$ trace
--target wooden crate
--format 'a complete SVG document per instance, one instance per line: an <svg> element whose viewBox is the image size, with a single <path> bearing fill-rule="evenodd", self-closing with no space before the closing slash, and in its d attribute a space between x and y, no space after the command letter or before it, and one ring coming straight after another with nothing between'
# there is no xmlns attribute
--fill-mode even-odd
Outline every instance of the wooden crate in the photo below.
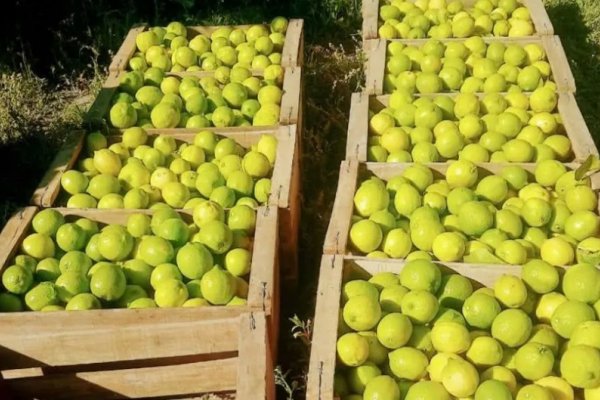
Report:
<svg viewBox="0 0 600 400"><path fill-rule="evenodd" d="M523 46L530 44L538 44L545 50L547 62L550 64L552 81L556 83L558 92L576 92L575 81L570 68L564 49L558 36L543 36L539 37L493 39L485 37L484 41L488 44L494 41L509 44L516 44ZM367 57L367 61L365 66L366 76L365 90L369 93L378 95L384 93L384 78L387 56L387 45L392 41L388 41L381 39L374 39L365 41L364 49ZM420 47L431 39L416 39L414 40L392 40L411 46ZM464 39L445 39L440 42L447 43L453 41L464 41Z"/></svg>
<svg viewBox="0 0 600 400"><path fill-rule="evenodd" d="M324 244L324 254L353 255L349 246L349 231L354 210L353 197L363 177L375 176L387 180L401 174L407 168L415 164L409 163L361 163L354 160L346 160L341 163L337 190L332 212ZM536 164L520 164L516 163L510 164L483 163L478 165L479 176L497 174L507 165L518 165L533 174ZM449 163L429 163L424 165L433 170L435 179L443 178ZM570 169L577 168L578 164L565 164Z"/></svg>
<svg viewBox="0 0 600 400"><path fill-rule="evenodd" d="M369 131L369 110L379 111L389 104L389 95L369 95L363 91L352 95L346 150L346 159L355 159L359 161L367 161L367 154ZM584 160L590 155L599 155L598 150L590 133L573 94L564 92L558 94L557 111L561 118L564 129L571 142L575 162L580 162ZM445 93L440 95L454 97L457 93ZM423 95L431 98L437 95Z"/></svg>
<svg viewBox="0 0 600 400"><path fill-rule="evenodd" d="M281 99L279 125L288 125L297 124L299 120L302 97L301 97L302 67L289 67L284 69L284 76L282 88L283 94ZM109 131L109 133L119 133L121 130L109 127L106 117L110 109L112 100L114 96L117 92L120 80L126 71L117 71L115 72L110 72L99 93L85 116L85 122L88 126L101 127ZM168 72L164 76L174 76L183 77L187 76L200 78L206 76L213 76L215 71L201 71L197 72ZM186 128L175 128L168 130L174 132L186 132ZM266 127L246 127L250 130L260 130ZM253 76L262 76L262 72L253 71ZM224 130L239 130L239 127L224 128ZM149 133L156 129L148 129ZM199 129L193 129L195 133Z"/></svg>
<svg viewBox="0 0 600 400"><path fill-rule="evenodd" d="M336 364L336 347L342 283L352 279L367 279L374 274L381 272L387 272L400 273L405 263L399 260L389 260L357 259L345 257L338 255L324 255L321 262L319 282L313 328L312 345L309 368L306 398L312 400L329 400L338 399L333 392L334 376ZM475 286L492 286L501 275L508 274L520 276L520 266L505 266L469 265L458 263L439 264L444 271L458 273L471 279Z"/></svg>
<svg viewBox="0 0 600 400"><path fill-rule="evenodd" d="M102 316L95 311L70 313L56 322L54 313L40 313L26 322L14 315L8 316L0 334L3 345L0 366L6 391L2 398L53 400L65 399L182 398L208 393L234 396L239 399L275 399L275 387L273 377L273 363L268 344L269 334L264 313L257 311L236 315L219 316L201 320L178 310L162 310L152 313L145 310L134 310L126 315L106 310ZM24 334L24 328L33 330Z"/></svg>
<svg viewBox="0 0 600 400"><path fill-rule="evenodd" d="M535 30L534 36L554 35L554 31L553 27L545 8L542 0L519 0L523 5L529 9L531 17ZM369 39L375 39L379 38L378 32L379 26L379 0L363 0L362 5L362 14L363 18L362 31L363 42ZM472 5L476 1L472 0L464 0L463 3L468 6ZM502 39L502 37L497 37L489 36L492 38Z"/></svg>
<svg viewBox="0 0 600 400"><path fill-rule="evenodd" d="M192 395L210 392L237 392L239 398L274 398L271 363L276 357L279 323L279 310L277 212L265 207L258 208L247 305L238 307L212 306L197 308L159 309L112 309L75 312L61 311L48 313L36 312L0 313L0 370L7 386L20 398L59 399L76 399L139 398ZM0 271L7 267L30 229L32 219L38 208L28 207L11 217L0 235ZM98 222L124 224L132 211L113 210L106 212L57 208L67 218L85 217ZM240 393L256 393L257 397L239 397ZM191 220L191 213L179 212L185 220Z"/></svg>
<svg viewBox="0 0 600 400"><path fill-rule="evenodd" d="M301 19L290 19L289 21L282 53L281 66L288 67L302 66L303 60L304 40L303 29L304 21ZM133 27L126 36L121 46L115 55L109 67L109 72L118 72L127 70L129 61L137 50L135 41L138 34L149 29L148 25L143 25ZM187 28L189 37L191 38L199 34L210 36L216 30L224 26L191 26ZM246 29L253 25L237 25L232 27L235 29Z"/></svg>
<svg viewBox="0 0 600 400"><path fill-rule="evenodd" d="M299 221L301 204L300 202L301 178L299 143L296 124L277 127L249 128L207 128L219 135L231 138L246 148L257 143L262 134L273 134L278 140L277 154L272 176L272 191L269 197L267 205L279 209L279 232L283 279L293 284L298 276L298 267L297 250ZM75 131L69 137L57 155L32 196L31 204L42 207L51 207L64 206L64 200L60 198L61 189L60 180L64 172L74 167L84 151L85 131ZM198 129L155 129L148 130L149 138L161 134L168 134L173 136L179 141L192 142ZM121 141L121 135L111 135L108 141L113 143Z"/></svg>

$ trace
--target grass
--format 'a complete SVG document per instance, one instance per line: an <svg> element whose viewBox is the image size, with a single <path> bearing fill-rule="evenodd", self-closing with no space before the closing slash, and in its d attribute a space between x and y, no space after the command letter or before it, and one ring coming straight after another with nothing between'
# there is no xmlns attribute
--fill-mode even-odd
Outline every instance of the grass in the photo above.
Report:
<svg viewBox="0 0 600 400"><path fill-rule="evenodd" d="M1 76L0 85L9 89L0 91L0 130L11 144L0 146L0 167L3 171L19 169L19 175L0 173L0 218L5 217L17 206L25 204L66 130L80 119L79 108L70 106L74 99L94 93L113 52L117 49L128 28L139 20L162 25L175 18L188 23L222 24L263 21L280 14L305 18L304 104L302 221L299 248L301 270L296 294L287 293L282 299L280 358L276 373L279 399L301 399L306 381L314 307L322 245L335 194L339 164L344 155L351 93L361 88L363 57L360 50L360 5L358 0L214 0L209 3L192 0L172 0L168 2L137 0L125 0L116 10L108 0L66 0L46 15L30 14L26 1L11 5L7 15L14 16L9 27L16 35L0 35L0 46L8 50L0 55L0 71L22 71L25 64L34 70L29 73ZM596 141L600 142L600 24L600 3L596 0L545 0L546 6L556 32L562 39L577 85L577 100ZM25 28L47 21L41 25L47 38ZM44 76L48 81L36 79L34 74Z"/></svg>
<svg viewBox="0 0 600 400"><path fill-rule="evenodd" d="M600 105L598 101L600 95L600 3L596 0L545 0L545 5L554 28L555 34L559 36L565 49L577 86L576 99L596 143L600 144Z"/></svg>

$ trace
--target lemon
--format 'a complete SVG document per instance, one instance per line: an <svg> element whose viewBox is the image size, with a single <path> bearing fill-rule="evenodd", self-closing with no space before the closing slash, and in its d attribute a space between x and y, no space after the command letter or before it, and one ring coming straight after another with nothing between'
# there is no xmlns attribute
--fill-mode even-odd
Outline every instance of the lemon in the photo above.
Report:
<svg viewBox="0 0 600 400"><path fill-rule="evenodd" d="M551 318L551 324L553 329L562 337L568 339L579 324L587 321L591 321L595 320L595 313L592 307L582 302L573 300L568 300L557 306Z"/></svg>
<svg viewBox="0 0 600 400"><path fill-rule="evenodd" d="M466 358L477 367L487 367L497 365L499 365L503 357L503 352L501 344L498 341L491 337L481 336L473 340L466 354Z"/></svg>
<svg viewBox="0 0 600 400"><path fill-rule="evenodd" d="M388 349L382 345L378 339L376 332L370 331L359 332L359 336L360 335L367 339L369 346L369 352L368 361L378 365L382 364L383 362L387 361Z"/></svg>
<svg viewBox="0 0 600 400"><path fill-rule="evenodd" d="M5 269L2 275L2 283L5 289L11 293L18 294L23 294L27 292L33 283L33 275L31 271L27 268L19 265L12 265Z"/></svg>
<svg viewBox="0 0 600 400"><path fill-rule="evenodd" d="M508 386L503 382L492 379L482 382L476 391L474 396L475 400L495 399L500 400L512 400L512 395L510 390Z"/></svg>
<svg viewBox="0 0 600 400"><path fill-rule="evenodd" d="M164 308L181 307L188 298L188 293L186 285L178 279L166 279L160 283L157 287L154 295L154 299L159 308Z"/></svg>
<svg viewBox="0 0 600 400"><path fill-rule="evenodd" d="M438 322L433 327L431 333L431 338L434 348L439 352L444 352L460 354L467 351L471 343L471 339L467 328L462 324L455 322Z"/></svg>
<svg viewBox="0 0 600 400"><path fill-rule="evenodd" d="M402 285L398 284L397 284L383 288L379 296L379 299L381 306L383 312L401 312L401 304L402 298L410 291Z"/></svg>
<svg viewBox="0 0 600 400"><path fill-rule="evenodd" d="M343 307L343 318L346 324L351 328L357 331L364 331L369 330L376 326L381 317L381 309L377 299L370 296L361 295L350 298Z"/></svg>
<svg viewBox="0 0 600 400"><path fill-rule="evenodd" d="M490 380L494 380L499 382L503 382L509 389L512 394L516 394L517 388L517 382L515 376L508 368L501 366L492 366L482 372L480 377L482 382Z"/></svg>
<svg viewBox="0 0 600 400"><path fill-rule="evenodd" d="M445 389L453 396L461 398L472 396L475 392L479 384L479 374L473 365L466 361L462 360L449 359L442 373L442 383Z"/></svg>
<svg viewBox="0 0 600 400"><path fill-rule="evenodd" d="M596 321L587 321L577 325L573 331L570 340L569 345L585 345L600 349L600 322Z"/></svg>
<svg viewBox="0 0 600 400"><path fill-rule="evenodd" d="M443 385L439 382L425 381L420 381L410 386L404 400L422 400L427 399L446 400L450 400L450 395Z"/></svg>
<svg viewBox="0 0 600 400"><path fill-rule="evenodd" d="M445 232L435 237L433 241L432 250L435 257L441 261L450 262L455 262L461 260L465 251L466 244L464 238L459 234L452 232Z"/></svg>
<svg viewBox="0 0 600 400"><path fill-rule="evenodd" d="M352 280L344 284L342 290L342 298L345 303L349 299L361 295L371 296L376 299L380 298L379 297L379 292L377 288L371 283L363 280Z"/></svg>
<svg viewBox="0 0 600 400"><path fill-rule="evenodd" d="M507 307L512 308L519 308L525 303L527 296L527 289L522 280L517 277L510 275L504 274L494 283L494 293L496 298Z"/></svg>
<svg viewBox="0 0 600 400"><path fill-rule="evenodd" d="M568 383L577 388L592 389L600 386L600 350L586 345L577 345L569 347L562 357L560 363L560 371L562 376Z"/></svg>
<svg viewBox="0 0 600 400"><path fill-rule="evenodd" d="M524 386L519 390L515 400L525 400L529 399L544 400L555 400L550 390L536 384L530 384Z"/></svg>
<svg viewBox="0 0 600 400"><path fill-rule="evenodd" d="M231 300L235 293L235 282L232 275L229 272L222 269L217 266L204 273L201 279L201 291L204 298L212 304L217 305L222 305L226 304Z"/></svg>
<svg viewBox="0 0 600 400"><path fill-rule="evenodd" d="M551 393L553 400L574 400L574 396L573 387L566 382L563 378L554 376L549 376L541 379L535 382L535 384L545 388Z"/></svg>
<svg viewBox="0 0 600 400"><path fill-rule="evenodd" d="M346 376L347 378L348 385L353 392L358 393L363 393L367 384L374 378L381 375L381 370L374 364L370 362L366 362L360 366L349 369Z"/></svg>
<svg viewBox="0 0 600 400"><path fill-rule="evenodd" d="M519 309L508 309L499 313L492 323L491 332L493 337L508 347L517 347L525 343L531 334L532 324L530 317L523 311Z"/></svg>
<svg viewBox="0 0 600 400"><path fill-rule="evenodd" d="M373 284L377 289L379 291L383 290L386 287L396 285L399 281L398 277L395 273L389 272L379 272L370 277L368 282Z"/></svg>
<svg viewBox="0 0 600 400"><path fill-rule="evenodd" d="M518 349L515 358L516 368L520 375L526 379L534 381L542 378L550 374L554 365L554 355L549 347L539 343L529 342Z"/></svg>
<svg viewBox="0 0 600 400"><path fill-rule="evenodd" d="M425 290L435 294L438 291L441 285L441 272L437 265L430 261L421 259L407 262L404 266L400 273L400 281L401 285L411 290Z"/></svg>
<svg viewBox="0 0 600 400"><path fill-rule="evenodd" d="M422 378L426 374L426 370L429 362L427 356L422 352L416 349L409 347L402 347L389 353L389 365L391 371L396 378L416 381Z"/></svg>
<svg viewBox="0 0 600 400"><path fill-rule="evenodd" d="M494 297L483 293L474 293L465 300L462 309L463 315L470 326L481 329L489 329L496 317L501 311L500 305Z"/></svg>
<svg viewBox="0 0 600 400"><path fill-rule="evenodd" d="M577 264L567 270L563 278L562 287L562 291L569 300L575 300L586 303L591 304L595 303L600 297L600 271L594 266L587 264Z"/></svg>
<svg viewBox="0 0 600 400"><path fill-rule="evenodd" d="M429 292L424 290L413 290L406 294L402 299L401 306L402 313L410 318L413 323L418 324L425 324L431 321L437 314L439 305L435 296Z"/></svg>
<svg viewBox="0 0 600 400"><path fill-rule="evenodd" d="M337 354L341 362L345 365L352 367L360 366L367 361L369 354L369 344L366 338L356 333L347 333L338 338L336 345Z"/></svg>

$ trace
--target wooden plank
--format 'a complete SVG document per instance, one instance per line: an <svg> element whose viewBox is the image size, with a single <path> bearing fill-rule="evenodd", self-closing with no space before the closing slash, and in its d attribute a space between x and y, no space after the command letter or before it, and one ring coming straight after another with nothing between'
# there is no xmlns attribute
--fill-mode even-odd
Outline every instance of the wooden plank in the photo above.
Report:
<svg viewBox="0 0 600 400"><path fill-rule="evenodd" d="M312 342L307 387L307 399L316 400L333 400L334 377L336 362L336 348L343 268L344 264L343 257L332 255L324 255L321 262L314 321Z"/></svg>
<svg viewBox="0 0 600 400"><path fill-rule="evenodd" d="M368 142L369 110L369 97L365 92L352 93L347 137L346 152L346 159L356 159L362 162L367 161Z"/></svg>
<svg viewBox="0 0 600 400"><path fill-rule="evenodd" d="M32 206L33 207L25 207L14 214L6 223L0 234L0 268L6 268L20 247L20 244L26 236L33 217L38 209Z"/></svg>
<svg viewBox="0 0 600 400"><path fill-rule="evenodd" d="M535 27L536 34L541 36L550 35L554 35L554 29L544 6L542 0L522 0L524 6L529 9L532 21Z"/></svg>
<svg viewBox="0 0 600 400"><path fill-rule="evenodd" d="M302 84L302 67L290 67L285 70L285 75L283 85L283 94L281 102L279 123L285 125L298 124L300 113L300 104L302 100L301 94Z"/></svg>
<svg viewBox="0 0 600 400"><path fill-rule="evenodd" d="M121 72L111 72L104 83L94 102L93 102L85 116L84 120L88 125L99 124L103 123L110 108L112 100L118 88L120 80Z"/></svg>
<svg viewBox="0 0 600 400"><path fill-rule="evenodd" d="M275 400L275 389L273 367L269 346L265 345L269 343L268 332L266 328L266 321L265 314L260 312L254 312L243 315L240 320L239 360L237 374L236 394L238 399L250 399Z"/></svg>
<svg viewBox="0 0 600 400"><path fill-rule="evenodd" d="M177 323L168 323L156 319L152 325L139 325L132 323L120 326L98 327L94 329L87 329L65 324L62 330L51 331L42 326L22 325L21 334L7 333L0 327L0 356L2 369L69 366L140 360L204 354L233 352L237 350L239 335L238 318L201 320L196 312L196 320ZM65 312L55 316L60 319L69 312Z"/></svg>
<svg viewBox="0 0 600 400"><path fill-rule="evenodd" d="M279 238L282 270L281 274L286 285L295 285L298 278L298 243L301 208L301 177L299 141L296 139L295 144L291 181L288 198L288 208L279 208L280 214L279 218L280 228Z"/></svg>
<svg viewBox="0 0 600 400"><path fill-rule="evenodd" d="M301 19L290 19L288 22L288 26L282 51L282 55L281 66L285 68L290 67L302 66L303 40L303 29L304 21Z"/></svg>
<svg viewBox="0 0 600 400"><path fill-rule="evenodd" d="M275 297L279 283L276 268L276 262L278 251L278 210L274 207L260 207L257 211L257 219L251 266L251 271L249 281L249 290L247 302L249 310L262 311L270 318L270 329L276 339L278 328L278 316L279 299ZM272 345L276 346L276 341Z"/></svg>
<svg viewBox="0 0 600 400"><path fill-rule="evenodd" d="M48 169L34 193L31 200L31 204L42 207L51 207L55 202L60 190L60 181L63 173L73 167L77 161L81 152L82 152L85 140L85 130L74 131L67 136L66 140L50 165Z"/></svg>
<svg viewBox="0 0 600 400"><path fill-rule="evenodd" d="M576 161L582 162L590 155L599 155L598 151L579 108L573 93L560 93L558 101L558 110L561 116L564 127L571 141L573 152L576 157Z"/></svg>
<svg viewBox="0 0 600 400"><path fill-rule="evenodd" d="M324 243L324 254L344 254L347 246L348 234L350 227L350 220L354 209L353 198L357 186L358 174L358 163L354 160L346 160L341 162L337 190L332 212Z"/></svg>
<svg viewBox="0 0 600 400"><path fill-rule="evenodd" d="M46 400L77 399L96 400L130 398L149 398L167 396L177 396L198 394L203 393L226 392L234 390L237 378L237 358L227 358L225 359L155 367L73 373L75 374L50 374L42 377L11 379L5 381L10 390L18 394L18 398Z"/></svg>
<svg viewBox="0 0 600 400"><path fill-rule="evenodd" d="M379 0L362 0L362 18L363 16L362 30L363 44L365 40L378 38L379 8Z"/></svg>
<svg viewBox="0 0 600 400"><path fill-rule="evenodd" d="M553 80L556 84L559 91L564 92L576 92L576 83L569 65L567 57L559 37L557 36L543 36L541 41L546 52L547 59L551 67Z"/></svg>
<svg viewBox="0 0 600 400"><path fill-rule="evenodd" d="M290 201L290 187L292 183L293 174L294 158L296 155L296 140L297 136L296 131L296 125L289 126L280 126L277 137L278 142L276 158L271 179L272 183L271 188L271 193L268 201L269 205L288 209Z"/></svg>
<svg viewBox="0 0 600 400"><path fill-rule="evenodd" d="M136 39L137 35L147 29L147 27L144 23L143 25L136 27L132 28L128 33L119 49L113 58L112 62L109 66L109 72L125 71L127 69L129 61L137 50Z"/></svg>
<svg viewBox="0 0 600 400"><path fill-rule="evenodd" d="M366 80L365 85L365 91L369 94L383 94L383 80L385 73L387 46L387 40L373 39L365 42L364 46L367 59L365 69Z"/></svg>

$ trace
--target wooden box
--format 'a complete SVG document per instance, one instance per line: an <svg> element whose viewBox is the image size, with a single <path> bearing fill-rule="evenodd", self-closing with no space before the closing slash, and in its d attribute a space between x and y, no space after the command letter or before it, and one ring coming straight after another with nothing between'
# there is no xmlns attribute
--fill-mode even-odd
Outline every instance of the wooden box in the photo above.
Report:
<svg viewBox="0 0 600 400"><path fill-rule="evenodd" d="M554 29L543 4L542 0L520 0L523 6L529 9L531 17L535 30L534 36L554 35ZM379 38L378 32L379 26L379 0L363 0L362 5L362 14L363 18L362 31L363 42L369 39L374 39ZM462 0L466 6L471 6L475 1L473 0Z"/></svg>
<svg viewBox="0 0 600 400"><path fill-rule="evenodd" d="M354 204L353 200L355 192L364 177L373 176L386 180L401 174L407 168L414 164L408 163L397 163L393 164L381 163L361 163L354 160L346 160L341 163L337 190L332 212L324 244L324 254L353 255L352 250L349 246L349 231L354 210ZM504 167L508 165L518 165L531 172L535 171L535 164L506 164L484 163L478 165L480 176L498 173ZM430 163L424 165L433 170L435 180L443 177L448 167L449 163ZM576 168L577 164L566 164L568 168Z"/></svg>
<svg viewBox="0 0 600 400"><path fill-rule="evenodd" d="M538 44L545 50L547 62L551 65L551 80L556 83L558 92L576 92L575 81L570 68L564 49L558 36L542 36L540 37L514 38L494 39L488 37L482 38L486 43L499 42L506 44L516 44L523 46L530 44ZM384 78L387 56L387 46L391 41L379 39L365 41L364 49L367 57L366 68L366 77L365 90L371 94L384 94ZM417 39L413 40L393 40L404 44L408 46L414 46L419 47L426 43L429 39ZM440 42L447 43L453 41L465 41L461 39L445 39Z"/></svg>
<svg viewBox="0 0 600 400"><path fill-rule="evenodd" d="M282 275L283 279L292 283L297 279L298 273L297 248L300 211L301 206L300 201L300 159L298 137L296 133L296 125L275 127L267 127L259 129L229 128L207 128L220 136L232 138L243 146L248 147L257 143L262 134L273 134L278 140L278 149L272 176L272 190L267 205L279 209L279 223L280 249L282 260ZM60 180L64 172L74 167L84 151L85 135L84 131L74 131L57 155L35 191L31 200L31 204L42 207L51 207L64 206L64 199L60 197L61 189ZM173 135L178 141L192 142L197 129L157 129L148 131L150 138L162 134ZM108 137L110 143L121 142L121 135L112 135Z"/></svg>
<svg viewBox="0 0 600 400"><path fill-rule="evenodd" d="M303 29L304 21L301 19L290 19L289 21L284 44L282 51L282 67L288 67L301 66L303 62L304 39L303 34ZM148 25L141 25L131 29L126 36L121 46L115 55L109 67L109 72L127 71L129 61L137 50L136 43L136 38L138 34L149 29ZM199 34L203 34L209 36L216 30L223 26L190 26L188 29L188 37L193 37ZM231 27L235 29L246 29L252 25L239 25Z"/></svg>
<svg viewBox="0 0 600 400"><path fill-rule="evenodd" d="M6 385L18 399L85 399L175 397L217 392L237 393L238 398L273 399L275 390L272 380L272 362L276 356L279 320L277 213L262 206L258 211L247 305L234 307L218 306L169 309L115 309L79 311L0 313L0 369ZM5 269L18 250L21 242L28 233L37 208L29 207L12 216L0 235L0 266ZM66 217L84 217L102 223L125 223L130 211L108 211L57 209ZM191 219L191 214L181 212L183 219Z"/></svg>
<svg viewBox="0 0 600 400"><path fill-rule="evenodd" d="M283 93L281 101L280 110L279 125L288 125L297 124L301 116L300 112L302 99L302 67L289 67L284 69L284 75L282 89ZM110 109L112 100L118 90L120 79L127 72L123 71L110 72L99 93L85 116L86 123L91 126L100 126L105 127L111 133L119 133L120 130L108 126L107 115ZM215 71L204 71L200 72L167 72L164 76L174 76L183 77L187 76L200 78L206 76L213 76ZM185 128L171 128L174 133L178 131L185 132ZM248 130L260 130L266 127L247 127ZM262 72L253 71L253 76L262 76ZM231 127L224 130L234 130L239 129L239 127ZM149 133L156 129L149 129ZM195 132L200 129L194 129Z"/></svg>
<svg viewBox="0 0 600 400"><path fill-rule="evenodd" d="M346 159L355 159L359 161L367 161L367 157L369 130L369 110L378 111L388 106L390 95L369 95L363 92L352 94L346 150ZM599 154L591 134L580 111L573 93L559 93L556 111L560 116L565 131L571 142L575 162L582 162L590 155L595 155ZM456 93L447 93L441 95L455 97ZM436 95L422 95L429 97Z"/></svg>
<svg viewBox="0 0 600 400"><path fill-rule="evenodd" d="M400 273L405 263L399 260L386 260L358 259L336 255L324 255L321 262L319 282L316 304L306 398L312 400L328 400L339 399L334 394L334 376L336 365L336 347L342 283L353 279L367 279L374 274L381 272L387 272ZM460 274L471 279L475 287L492 286L501 275L508 274L520 276L521 267L515 266L494 266L454 263L439 264L443 270Z"/></svg>

